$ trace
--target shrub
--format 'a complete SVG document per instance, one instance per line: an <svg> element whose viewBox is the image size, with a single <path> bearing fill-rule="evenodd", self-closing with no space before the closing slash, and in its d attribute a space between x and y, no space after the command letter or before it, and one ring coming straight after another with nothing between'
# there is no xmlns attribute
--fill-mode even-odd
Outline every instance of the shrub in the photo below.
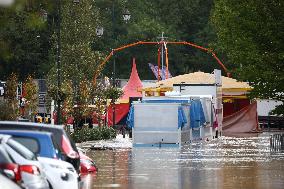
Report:
<svg viewBox="0 0 284 189"><path fill-rule="evenodd" d="M110 127L97 127L95 128L87 128L77 129L71 134L71 138L77 143L94 140L100 140L111 139L116 137L116 130Z"/></svg>

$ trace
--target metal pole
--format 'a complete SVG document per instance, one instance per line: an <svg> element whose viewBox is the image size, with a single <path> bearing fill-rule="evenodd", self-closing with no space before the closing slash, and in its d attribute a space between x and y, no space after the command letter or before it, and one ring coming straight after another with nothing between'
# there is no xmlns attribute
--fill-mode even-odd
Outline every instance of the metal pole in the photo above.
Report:
<svg viewBox="0 0 284 189"><path fill-rule="evenodd" d="M114 6L114 0L112 2L112 22L113 36L113 40L115 43L115 27L114 29L115 25L115 14L114 9L115 11ZM113 80L112 84L114 89L116 87L115 76L115 63L116 65L115 60L115 54L114 54L113 55ZM112 125L114 129L115 125L115 100L113 95L112 99L112 103L113 107L112 105L113 116L112 119L113 117L112 123L113 123ZM114 52L113 50L113 54Z"/></svg>
<svg viewBox="0 0 284 189"><path fill-rule="evenodd" d="M113 123L113 129L115 126L115 102L114 95L112 99L113 105L112 109L113 107L113 121L112 119ZM116 86L115 79L115 57L114 55L113 66L113 88L117 87Z"/></svg>
<svg viewBox="0 0 284 189"><path fill-rule="evenodd" d="M161 43L162 41L161 45L162 49L161 47L161 62L162 64L161 69L161 73L162 71L161 75L163 75L164 60L164 42L163 44L164 38L164 32L162 32Z"/></svg>
<svg viewBox="0 0 284 189"><path fill-rule="evenodd" d="M61 33L60 29L61 23L61 0L57 0L57 9L58 13L57 16L58 18L57 23L57 88L58 86L57 93L57 124L61 124L61 89L61 54L61 36L60 38Z"/></svg>

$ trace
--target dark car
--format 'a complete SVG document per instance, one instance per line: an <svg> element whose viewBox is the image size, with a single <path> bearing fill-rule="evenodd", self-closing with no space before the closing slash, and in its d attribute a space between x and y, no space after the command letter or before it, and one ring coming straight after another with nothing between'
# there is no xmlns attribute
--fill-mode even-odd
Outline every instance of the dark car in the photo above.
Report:
<svg viewBox="0 0 284 189"><path fill-rule="evenodd" d="M52 125L41 124L28 122L3 121L0 121L0 130L27 130L42 131L49 132L53 134L55 143L59 147L62 159L72 164L77 171L79 174L80 172L80 159L78 151L75 144L70 138L68 134L65 131L62 126Z"/></svg>

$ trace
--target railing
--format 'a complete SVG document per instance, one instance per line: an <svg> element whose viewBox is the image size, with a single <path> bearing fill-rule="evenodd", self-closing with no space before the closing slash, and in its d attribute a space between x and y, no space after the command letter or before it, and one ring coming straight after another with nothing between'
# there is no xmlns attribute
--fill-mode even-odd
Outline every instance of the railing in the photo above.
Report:
<svg viewBox="0 0 284 189"><path fill-rule="evenodd" d="M269 131L272 130L281 130L283 129L284 131L284 117L274 116L259 116L258 118L259 124L261 128Z"/></svg>
<svg viewBox="0 0 284 189"><path fill-rule="evenodd" d="M270 149L273 151L283 151L284 149L284 134L274 134L270 136Z"/></svg>

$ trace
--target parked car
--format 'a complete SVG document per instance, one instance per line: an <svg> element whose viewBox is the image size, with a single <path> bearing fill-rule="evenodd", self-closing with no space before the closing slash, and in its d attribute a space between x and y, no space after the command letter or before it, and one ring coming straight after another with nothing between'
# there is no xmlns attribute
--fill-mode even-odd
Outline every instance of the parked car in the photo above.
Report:
<svg viewBox="0 0 284 189"><path fill-rule="evenodd" d="M72 164L69 163L61 160L48 158L42 157L38 157L39 162L42 164L46 172L46 177L50 184L52 189L77 189L79 188L81 183L79 183L79 177L77 173Z"/></svg>
<svg viewBox="0 0 284 189"><path fill-rule="evenodd" d="M0 130L0 134L7 134L12 136L14 140L15 140L22 144L26 147L33 152L38 155L38 159L44 168L48 182L52 187L54 189L64 188L73 189L78 189L79 185L78 184L78 175L72 164L64 161L59 160L60 155L57 155L57 150L52 140L52 133L46 132L35 131L19 130Z"/></svg>
<svg viewBox="0 0 284 189"><path fill-rule="evenodd" d="M12 138L23 145L38 156L52 158L61 159L60 148L56 145L53 134L48 132L35 131L25 130L0 130L0 134L12 135L10 136L14 137Z"/></svg>
<svg viewBox="0 0 284 189"><path fill-rule="evenodd" d="M12 181L1 174L0 175L0 188L3 189L22 189L22 188Z"/></svg>
<svg viewBox="0 0 284 189"><path fill-rule="evenodd" d="M78 151L75 144L70 138L68 134L65 131L62 126L50 125L42 124L27 122L5 121L0 121L0 130L33 130L44 131L53 133L55 144L59 147L61 155L63 160L68 162L72 164L78 173L80 173L80 159Z"/></svg>
<svg viewBox="0 0 284 189"><path fill-rule="evenodd" d="M11 138L11 136L7 135L0 135L0 144L7 153L14 164L12 165L18 168L19 172L17 175L20 176L22 182L21 185L26 188L29 189L47 189L50 187L49 186L42 168L41 164L37 161L37 157L29 150L27 148ZM7 168L13 164L6 164L6 167L3 164L3 168Z"/></svg>
<svg viewBox="0 0 284 189"><path fill-rule="evenodd" d="M85 174L97 172L97 166L96 166L94 161L89 157L83 153L83 152L79 150L80 160L81 174Z"/></svg>
<svg viewBox="0 0 284 189"><path fill-rule="evenodd" d="M18 184L21 184L22 181L21 178L20 170L18 164L14 163L13 160L12 160L2 144L0 144L0 173L1 173L10 179Z"/></svg>

